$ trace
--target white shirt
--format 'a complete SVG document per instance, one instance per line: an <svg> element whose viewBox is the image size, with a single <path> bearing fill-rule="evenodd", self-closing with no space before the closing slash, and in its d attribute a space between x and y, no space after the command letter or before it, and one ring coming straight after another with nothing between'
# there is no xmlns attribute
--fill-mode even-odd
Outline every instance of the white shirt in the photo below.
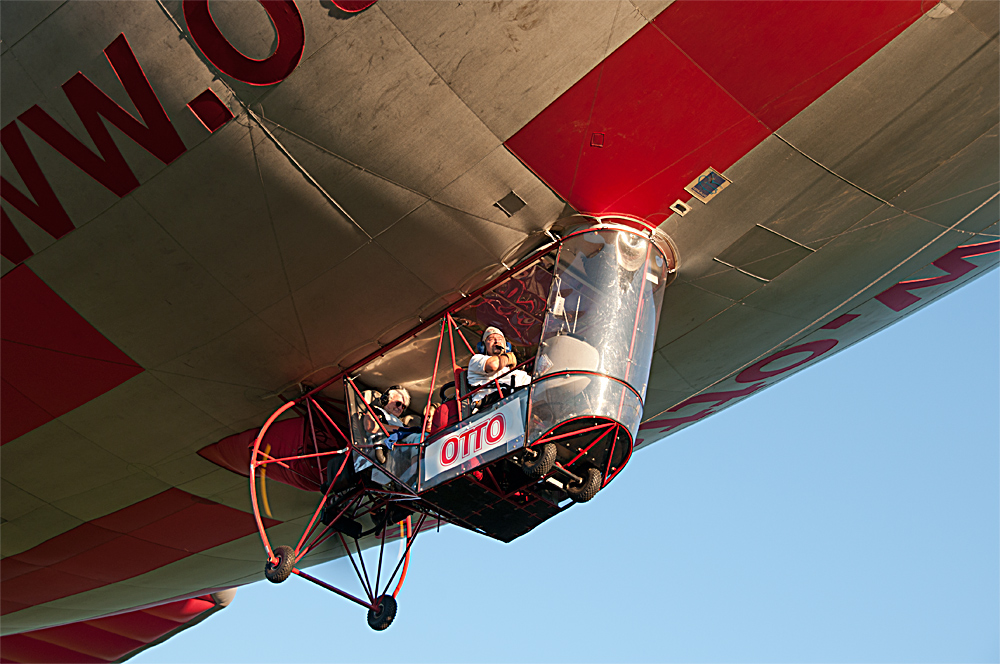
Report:
<svg viewBox="0 0 1000 664"><path fill-rule="evenodd" d="M467 378L470 386L477 387L486 384L510 371L510 367L503 367L492 373L487 372L486 367L486 363L491 356L481 354L477 354L472 357L469 364Z"/></svg>
<svg viewBox="0 0 1000 664"><path fill-rule="evenodd" d="M470 361L467 376L468 383L473 388L489 384L495 379L510 373L510 376L500 381L503 385L511 385L515 387L519 387L530 383L530 376L522 370L515 370L511 372L510 367L503 367L489 374L486 369L486 363L491 356L476 353ZM478 402L483 397L496 391L495 387L483 389L473 399Z"/></svg>

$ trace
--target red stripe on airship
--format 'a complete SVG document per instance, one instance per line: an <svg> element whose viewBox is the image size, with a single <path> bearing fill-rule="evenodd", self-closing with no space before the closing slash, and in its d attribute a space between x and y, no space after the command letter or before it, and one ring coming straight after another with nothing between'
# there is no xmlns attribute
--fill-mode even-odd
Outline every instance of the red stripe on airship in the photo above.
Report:
<svg viewBox="0 0 1000 664"><path fill-rule="evenodd" d="M83 524L21 553L2 559L4 592L0 605L0 616L37 605L129 579L200 552L255 533L256 528L252 515L172 487L161 493L105 516ZM268 528L281 522L268 519L264 522Z"/></svg>
<svg viewBox="0 0 1000 664"><path fill-rule="evenodd" d="M4 444L61 415L105 393L143 371L141 367L105 337L50 288L25 265L19 265L0 279L0 317L3 321L1 349L3 385L0 400L3 417L0 423L0 444Z"/></svg>
<svg viewBox="0 0 1000 664"><path fill-rule="evenodd" d="M506 142L509 149L577 210L593 213L628 213L658 222L670 215L669 204L690 197L682 190L709 166L724 171L767 137L881 49L921 15L920 0L901 2L703 2L680 0L671 5Z"/></svg>

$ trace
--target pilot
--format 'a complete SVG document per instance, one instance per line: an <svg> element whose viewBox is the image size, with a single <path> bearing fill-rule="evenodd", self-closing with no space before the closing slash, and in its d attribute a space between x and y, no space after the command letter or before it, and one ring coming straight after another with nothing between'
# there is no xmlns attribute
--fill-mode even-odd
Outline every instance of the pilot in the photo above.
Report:
<svg viewBox="0 0 1000 664"><path fill-rule="evenodd" d="M406 389L398 385L394 385L388 389L379 404L372 404L372 409L381 421L386 430L390 434L402 425L400 424L392 424L392 419L398 420L409 405L410 401L410 395ZM367 433L372 434L381 429L370 413L365 413L363 420L364 428ZM391 414L392 418L386 416Z"/></svg>
<svg viewBox="0 0 1000 664"><path fill-rule="evenodd" d="M395 441L393 434L402 429L403 424L400 418L410 402L410 395L406 389L398 385L393 385L384 394L381 399L371 404L371 411L364 414L362 418L362 424L367 435L366 439L369 444L376 444L374 451L376 459L382 464L387 463L387 447L390 451ZM364 461L359 458L358 462L364 467Z"/></svg>
<svg viewBox="0 0 1000 664"><path fill-rule="evenodd" d="M470 360L467 375L468 384L474 388L497 382L503 387L514 389L528 385L531 379L527 373L518 369L513 369L518 363L516 356L511 350L503 332L499 328L491 326L485 330L476 354ZM473 398L474 403L480 403L487 397L496 393L496 387L486 387Z"/></svg>

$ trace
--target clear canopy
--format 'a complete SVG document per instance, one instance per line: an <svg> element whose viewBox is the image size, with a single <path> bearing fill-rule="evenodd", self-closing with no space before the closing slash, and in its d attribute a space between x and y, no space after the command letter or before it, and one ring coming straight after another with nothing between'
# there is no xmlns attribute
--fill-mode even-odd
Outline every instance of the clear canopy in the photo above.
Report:
<svg viewBox="0 0 1000 664"><path fill-rule="evenodd" d="M641 397L645 394L667 271L667 262L657 246L638 233L617 229L604 229L580 233L567 238L560 249L549 299L535 374L536 379L561 370L591 371L617 378L634 388Z"/></svg>
<svg viewBox="0 0 1000 664"><path fill-rule="evenodd" d="M552 412L560 413L552 421L563 420L577 412L610 417L624 424L635 435L647 386L664 288L668 275L668 262L657 245L638 232L620 228L605 228L576 233L563 240L555 267L534 372L532 410L536 418L529 439L542 435Z"/></svg>

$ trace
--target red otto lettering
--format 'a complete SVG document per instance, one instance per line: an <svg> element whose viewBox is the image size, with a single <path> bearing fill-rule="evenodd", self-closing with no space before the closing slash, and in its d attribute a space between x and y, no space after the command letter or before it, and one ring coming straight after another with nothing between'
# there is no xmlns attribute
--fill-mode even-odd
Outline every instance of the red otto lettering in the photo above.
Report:
<svg viewBox="0 0 1000 664"><path fill-rule="evenodd" d="M666 412L676 412L690 405L705 403L713 405L692 415L673 418L668 418L647 422L641 425L640 429L658 429L662 432L666 432L688 423L697 421L715 413L717 408L735 399L743 398L764 387L765 383L759 383L739 390L723 391L696 395L671 408Z"/></svg>
<svg viewBox="0 0 1000 664"><path fill-rule="evenodd" d="M483 430L487 428L489 422L485 422L476 426L474 430L470 432L470 436L474 434L475 436L474 451L478 453L482 447L484 436Z"/></svg>
<svg viewBox="0 0 1000 664"><path fill-rule="evenodd" d="M931 264L946 273L937 277L899 282L874 298L897 313L918 302L920 298L914 295L910 291L942 284L954 281L975 269L976 265L963 259L1000 251L1000 240L971 245L959 246Z"/></svg>
<svg viewBox="0 0 1000 664"><path fill-rule="evenodd" d="M446 466L452 464L457 459L458 455L459 441L457 437L447 439L442 448L440 457L441 465Z"/></svg>
<svg viewBox="0 0 1000 664"><path fill-rule="evenodd" d="M837 345L837 340L827 339L801 344L775 353L752 365L738 374L734 380L741 383L756 383L743 389L708 393L696 395L671 408L666 412L676 412L688 406L703 403L711 404L711 406L691 415L673 418L666 418L647 422L641 425L642 430L657 429L662 433L670 431L683 425L697 421L715 413L722 406L733 400L743 398L764 387L766 379L792 370L825 354ZM772 370L765 369L769 364L783 358L800 353L809 353L807 357L786 367Z"/></svg>
<svg viewBox="0 0 1000 664"><path fill-rule="evenodd" d="M506 432L505 419L502 414L497 414L489 421L486 427L486 434L487 444L492 445L503 439Z"/></svg>
<svg viewBox="0 0 1000 664"><path fill-rule="evenodd" d="M775 353L743 370L735 379L738 383L747 383L765 380L769 378L792 370L825 354L837 345L838 341L834 339L825 339L801 344ZM773 370L764 370L767 365L785 357L800 353L808 353L808 356L786 367Z"/></svg>
<svg viewBox="0 0 1000 664"><path fill-rule="evenodd" d="M844 314L824 325L821 329L838 329L849 323L860 316L859 314Z"/></svg>
<svg viewBox="0 0 1000 664"><path fill-rule="evenodd" d="M282 81L298 66L304 50L305 30L299 10L293 0L258 0L268 15L276 32L277 46L270 56L262 60L258 60L246 57L229 42L216 25L209 10L207 0L184 0L182 7L188 31L195 43L209 61L222 72L250 85L271 85Z"/></svg>
<svg viewBox="0 0 1000 664"><path fill-rule="evenodd" d="M492 446L504 440L506 432L506 424L504 416L498 413L488 420L470 428L457 435L446 440L442 446L440 454L440 461L442 466L447 466L459 461L464 461L480 453L484 446Z"/></svg>

